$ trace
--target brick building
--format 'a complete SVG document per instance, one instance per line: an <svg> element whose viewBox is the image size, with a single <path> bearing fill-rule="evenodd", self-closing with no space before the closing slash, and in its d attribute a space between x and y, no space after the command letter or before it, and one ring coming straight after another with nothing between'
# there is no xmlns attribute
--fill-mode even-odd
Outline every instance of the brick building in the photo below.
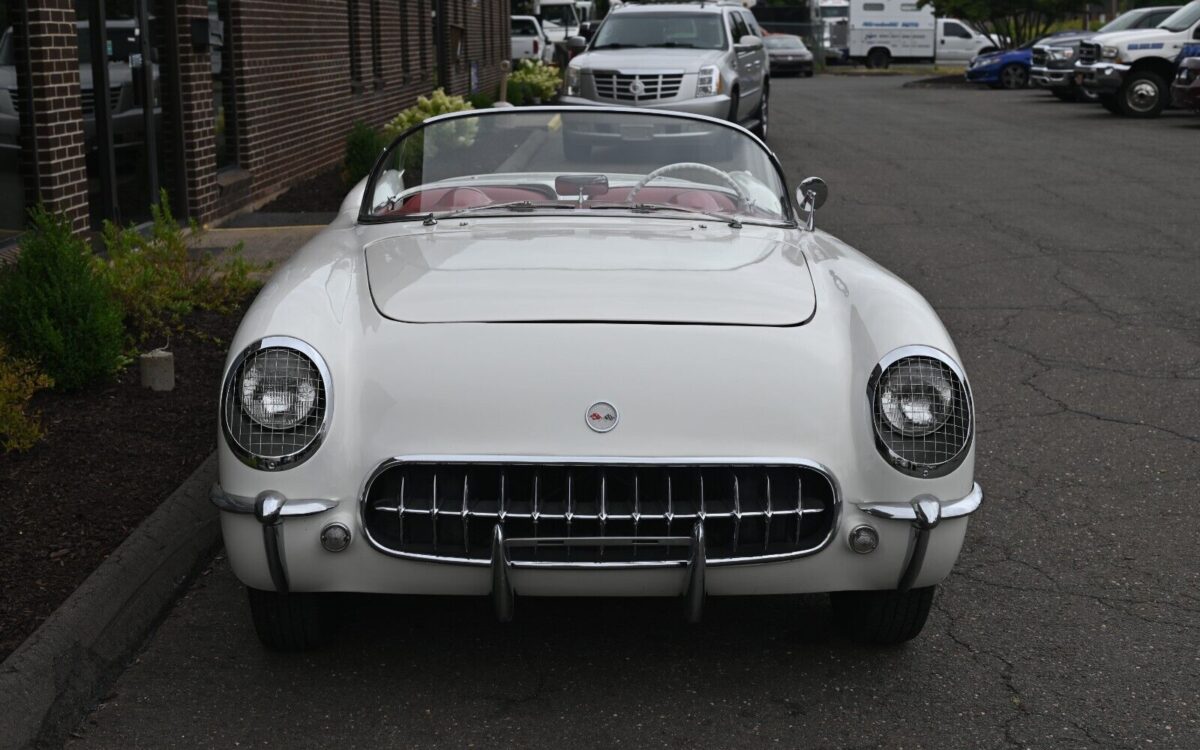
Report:
<svg viewBox="0 0 1200 750"><path fill-rule="evenodd" d="M9 238L20 232L25 208L39 202L70 215L81 230L108 218L126 222L144 219L158 187L166 188L177 214L206 221L272 195L339 162L346 134L356 119L379 125L441 84L450 94L495 93L510 49L508 0L2 0L0 55L0 231Z"/></svg>

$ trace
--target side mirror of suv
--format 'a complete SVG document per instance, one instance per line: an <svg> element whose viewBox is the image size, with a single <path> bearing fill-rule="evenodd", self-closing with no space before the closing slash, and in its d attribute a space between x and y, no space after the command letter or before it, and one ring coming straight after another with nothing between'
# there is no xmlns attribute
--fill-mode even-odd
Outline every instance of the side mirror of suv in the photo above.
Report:
<svg viewBox="0 0 1200 750"><path fill-rule="evenodd" d="M738 42L739 47L750 49L761 48L763 44L762 40L756 36L747 34L741 37Z"/></svg>
<svg viewBox="0 0 1200 750"><path fill-rule="evenodd" d="M573 54L579 53L585 50L587 45L587 40L582 36L572 36L566 40L566 46L568 51Z"/></svg>

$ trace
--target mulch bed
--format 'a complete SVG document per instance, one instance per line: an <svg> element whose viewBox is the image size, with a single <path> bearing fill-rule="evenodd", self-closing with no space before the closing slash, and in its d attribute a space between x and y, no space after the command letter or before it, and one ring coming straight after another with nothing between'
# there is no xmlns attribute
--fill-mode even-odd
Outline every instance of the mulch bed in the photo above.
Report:
<svg viewBox="0 0 1200 750"><path fill-rule="evenodd" d="M0 454L0 643L0 660L16 649L132 531L216 448L218 393L227 347L243 314L240 310L229 315L198 310L186 320L186 333L175 336L169 344L175 358L176 386L172 392L153 392L140 386L137 363L121 372L115 382L72 394L44 392L35 396L32 408L41 412L46 438L27 453Z"/></svg>
<svg viewBox="0 0 1200 750"><path fill-rule="evenodd" d="M259 211L269 213L318 213L337 212L348 190L342 180L341 168L337 167L297 184L268 204L264 205Z"/></svg>

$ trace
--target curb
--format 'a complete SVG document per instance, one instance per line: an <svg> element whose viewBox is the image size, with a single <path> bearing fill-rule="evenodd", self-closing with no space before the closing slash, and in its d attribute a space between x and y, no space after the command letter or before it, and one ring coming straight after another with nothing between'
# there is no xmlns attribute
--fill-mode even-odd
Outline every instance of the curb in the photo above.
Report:
<svg viewBox="0 0 1200 750"><path fill-rule="evenodd" d="M216 549L220 536L219 514L207 497L217 474L214 452L189 477L106 558L51 616L0 665L0 748L59 747L141 645L191 577Z"/></svg>

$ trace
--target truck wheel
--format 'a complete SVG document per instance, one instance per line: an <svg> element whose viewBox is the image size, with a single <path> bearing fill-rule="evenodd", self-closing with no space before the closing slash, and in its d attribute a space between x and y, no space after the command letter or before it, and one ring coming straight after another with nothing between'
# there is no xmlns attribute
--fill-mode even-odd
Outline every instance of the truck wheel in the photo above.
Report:
<svg viewBox="0 0 1200 750"><path fill-rule="evenodd" d="M874 69L885 69L889 67L890 63L890 54L888 50L883 48L874 48L869 51L867 58L867 67Z"/></svg>
<svg viewBox="0 0 1200 750"><path fill-rule="evenodd" d="M258 636L263 645L272 650L293 652L308 650L327 644L335 635L338 623L331 595L319 593L284 593L247 588L249 605L253 623Z"/></svg>
<svg viewBox="0 0 1200 750"><path fill-rule="evenodd" d="M917 588L904 592L893 590L833 592L830 596L836 621L846 635L855 641L878 645L894 645L910 640L918 635L925 625L932 603L936 586Z"/></svg>
<svg viewBox="0 0 1200 750"><path fill-rule="evenodd" d="M1116 95L1098 95L1098 101L1105 109L1111 113L1119 115L1124 114L1118 103Z"/></svg>
<svg viewBox="0 0 1200 750"><path fill-rule="evenodd" d="M1028 72L1026 68L1019 64L1009 64L1002 69L1000 73L1000 81L1003 88L1008 90L1021 89L1025 88L1028 82Z"/></svg>
<svg viewBox="0 0 1200 750"><path fill-rule="evenodd" d="M1073 92L1075 97L1075 101L1086 103L1095 103L1099 102L1099 94L1080 87L1074 87Z"/></svg>
<svg viewBox="0 0 1200 750"><path fill-rule="evenodd" d="M769 106L769 86L764 84L760 100L760 104L756 116L757 124L751 131L765 142L767 138L768 130Z"/></svg>
<svg viewBox="0 0 1200 750"><path fill-rule="evenodd" d="M1117 100L1122 113L1127 116L1138 118L1153 118L1159 116L1166 105L1165 93L1167 88L1161 77L1149 71L1133 71L1122 84Z"/></svg>

